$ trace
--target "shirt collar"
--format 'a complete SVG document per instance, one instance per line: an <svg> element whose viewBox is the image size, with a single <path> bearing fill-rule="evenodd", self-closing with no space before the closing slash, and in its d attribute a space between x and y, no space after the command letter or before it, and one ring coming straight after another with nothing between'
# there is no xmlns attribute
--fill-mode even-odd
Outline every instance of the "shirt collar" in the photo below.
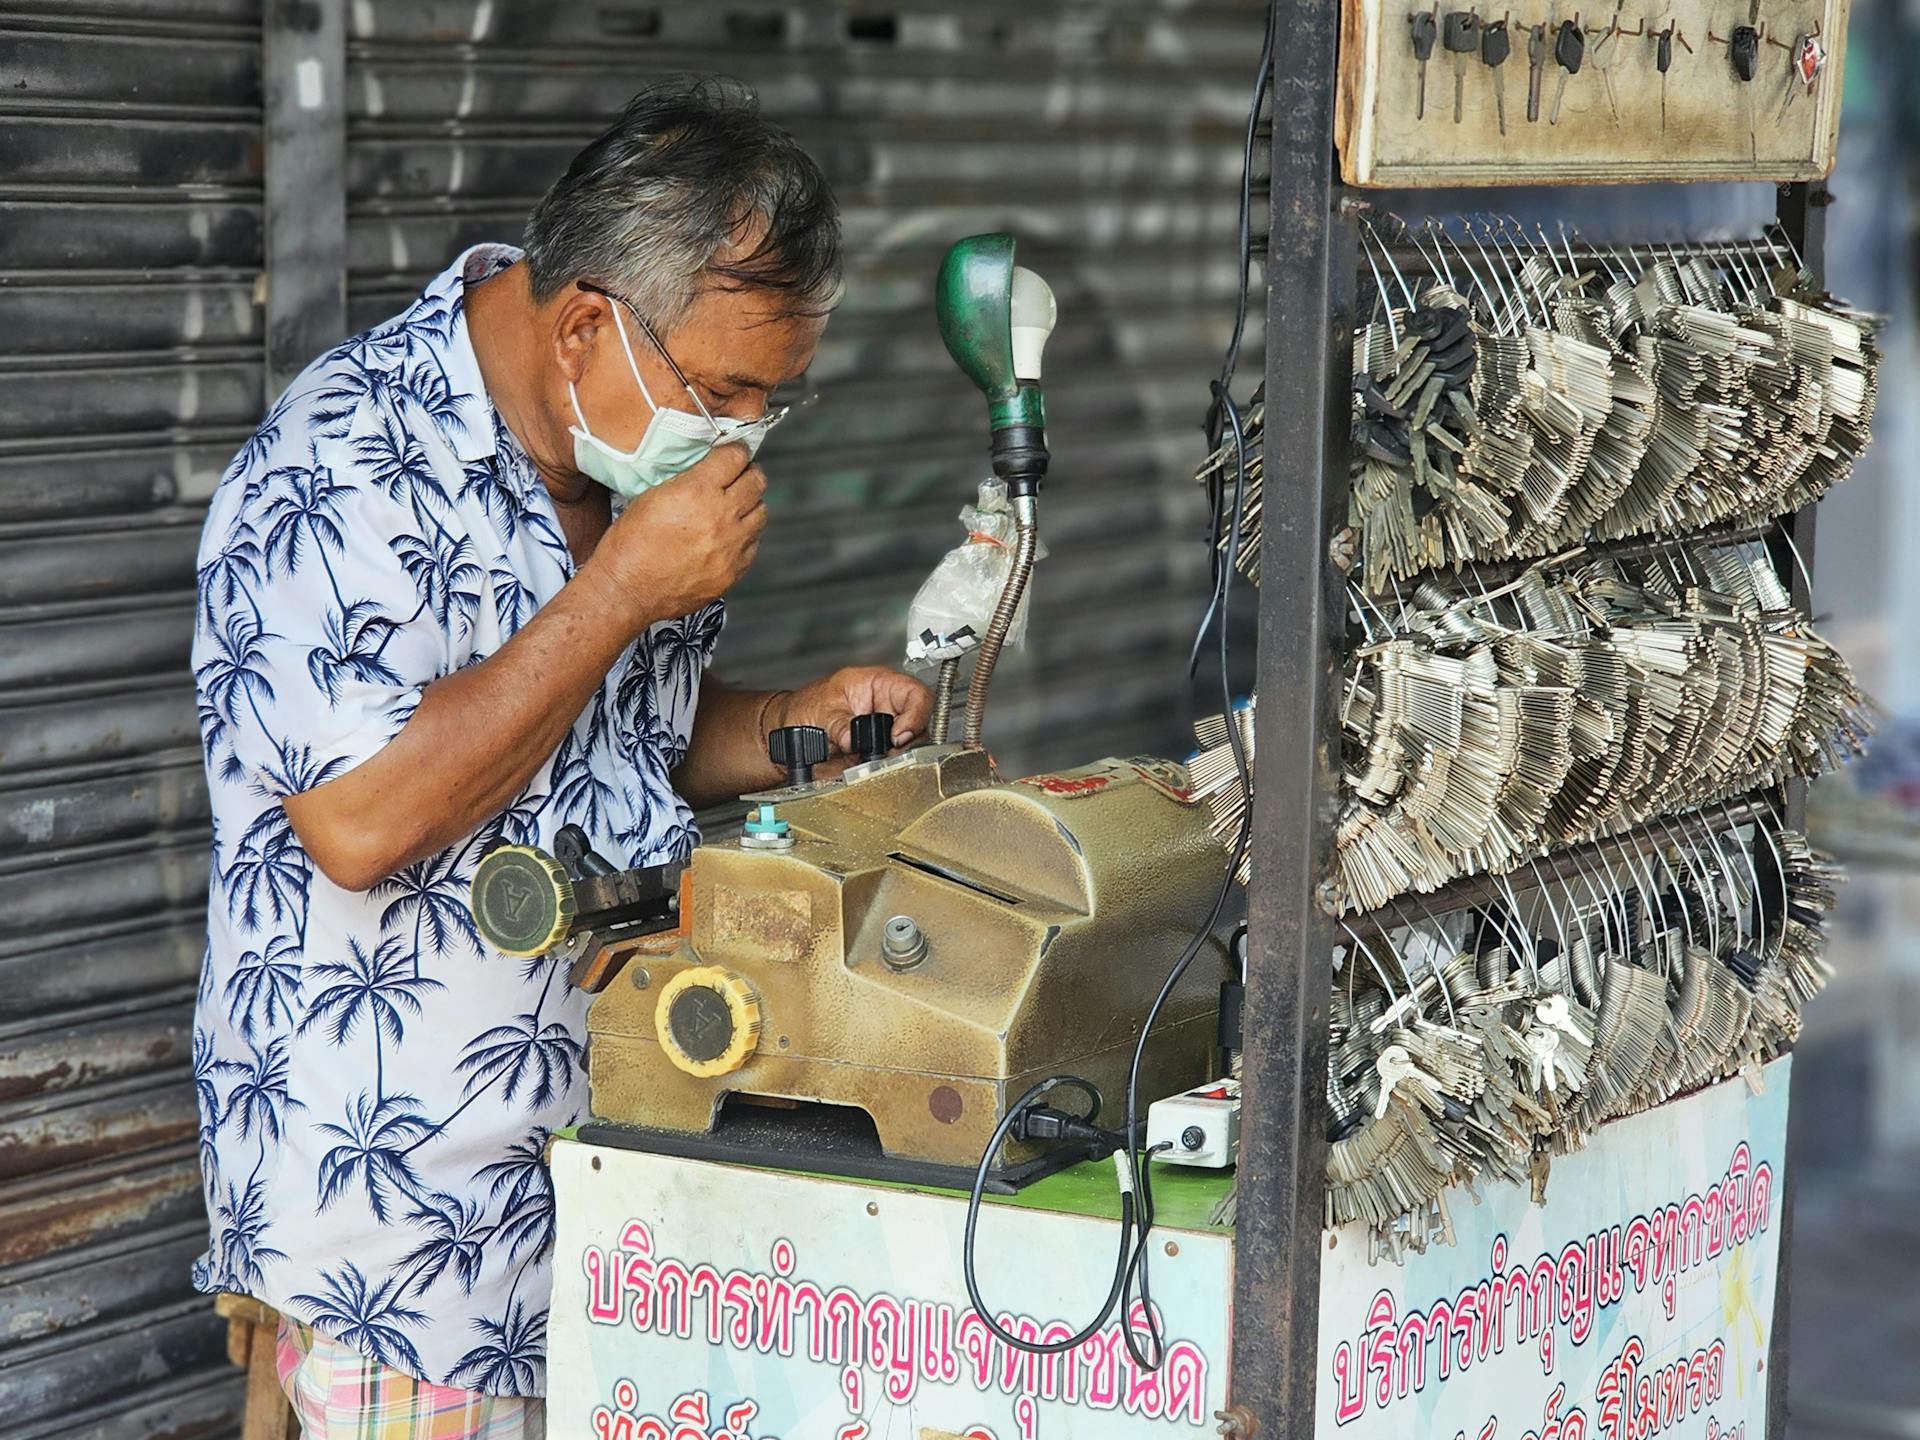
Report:
<svg viewBox="0 0 1920 1440"><path fill-rule="evenodd" d="M472 464L498 456L502 462L495 467L502 484L524 504L531 499L530 488L542 484L530 464L505 463L510 457L500 454L504 442L512 438L502 434L503 424L487 391L470 336L465 304L466 287L486 280L521 259L524 252L508 244L477 244L462 253L430 283L403 323L427 332L429 343L439 350L442 368L461 423L453 427L448 441L463 464Z"/></svg>

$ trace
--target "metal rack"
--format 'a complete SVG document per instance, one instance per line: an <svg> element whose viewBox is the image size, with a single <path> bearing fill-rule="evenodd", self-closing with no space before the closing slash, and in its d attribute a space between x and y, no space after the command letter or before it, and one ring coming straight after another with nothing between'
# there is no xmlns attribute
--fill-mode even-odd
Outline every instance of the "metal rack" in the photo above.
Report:
<svg viewBox="0 0 1920 1440"><path fill-rule="evenodd" d="M1338 675L1346 639L1344 578L1327 563L1328 541L1347 510L1349 381L1365 195L1340 184L1334 142L1340 0L1301 0L1275 12L1270 229L1267 251L1267 335L1292 337L1266 350L1266 480L1258 610L1256 747L1261 775L1252 800L1249 973L1244 1021L1243 1090L1230 1404L1221 1424L1225 1435L1301 1437L1313 1434L1318 1360L1328 1018L1327 964L1335 925L1315 901L1315 888L1326 869L1339 805ZM1768 1427L1770 1439L1784 1434L1793 1185L1789 1166L1781 1201L1781 1262L1771 1335ZM1776 219L1818 282L1824 278L1824 182L1781 184ZM1815 517L1809 507L1767 529L1770 550L1797 606L1810 612ZM1804 824L1805 784L1793 781L1784 797L1789 825ZM1806 567L1789 563L1789 543Z"/></svg>

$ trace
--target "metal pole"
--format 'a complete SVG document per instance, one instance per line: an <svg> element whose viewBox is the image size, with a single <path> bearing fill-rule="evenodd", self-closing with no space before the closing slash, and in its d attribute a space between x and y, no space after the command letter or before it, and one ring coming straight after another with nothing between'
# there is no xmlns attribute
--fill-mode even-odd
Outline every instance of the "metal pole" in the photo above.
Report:
<svg viewBox="0 0 1920 1440"><path fill-rule="evenodd" d="M1825 286L1825 215L1832 198L1823 181L1780 185L1777 203L1778 224L1809 267L1816 286ZM1777 568L1788 578L1792 602L1808 616L1814 614L1810 577L1814 562L1816 505L1805 506L1783 522L1781 528L1792 540L1792 549L1778 539L1770 545ZM1790 814L1789 823L1797 827L1804 825L1805 783L1789 785Z"/></svg>
<svg viewBox="0 0 1920 1440"><path fill-rule="evenodd" d="M271 402L314 357L346 336L345 0L274 0L265 7L263 23L265 262L265 399Z"/></svg>
<svg viewBox="0 0 1920 1440"><path fill-rule="evenodd" d="M1357 251L1355 228L1337 184L1333 140L1338 0L1306 0L1276 7L1265 392L1265 491L1258 626L1256 747L1261 778L1252 800L1249 968L1242 1063L1244 1106L1239 1166L1232 1365L1227 1433L1295 1438L1313 1433L1326 1138L1325 1097L1332 927L1314 897L1330 856L1338 799L1338 667L1344 615L1339 576L1328 563L1328 541L1344 519L1348 468L1348 391Z"/></svg>
<svg viewBox="0 0 1920 1440"><path fill-rule="evenodd" d="M1785 1440L1788 1418L1789 1355L1791 1292L1791 1260L1798 1167L1790 1153L1783 1168L1775 1296L1770 1333L1767 1418L1768 1440ZM1823 181L1780 185L1776 212L1780 226L1806 263L1817 285L1825 285L1825 213L1831 197ZM1811 574L1815 556L1815 506L1809 504L1780 523L1782 532L1791 539L1791 549L1779 538L1768 543L1777 568L1787 577L1794 606L1810 617L1814 614ZM1805 831L1807 786L1804 780L1789 780L1783 788L1787 825Z"/></svg>

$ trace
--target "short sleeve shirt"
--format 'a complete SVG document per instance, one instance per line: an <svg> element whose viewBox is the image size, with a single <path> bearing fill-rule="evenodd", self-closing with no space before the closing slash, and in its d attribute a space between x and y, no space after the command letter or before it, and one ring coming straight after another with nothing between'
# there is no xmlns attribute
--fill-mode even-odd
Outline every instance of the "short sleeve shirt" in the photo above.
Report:
<svg viewBox="0 0 1920 1440"><path fill-rule="evenodd" d="M400 731L432 682L491 656L572 577L574 565L542 480L489 401L467 329L465 289L519 259L511 248L487 245L465 253L406 312L324 355L298 378L228 469L212 500L198 559L199 610L192 658L214 823L209 938L192 1035L211 1245L194 1270L200 1289L246 1292L389 1365L431 1382L509 1396L542 1394L554 1209L542 1153L547 1137L585 1111L585 1003L556 959L508 959L485 945L466 907L475 862L496 837L551 848L561 826L579 824L602 854L634 866L685 857L697 838L692 812L670 781L688 746L700 681L724 620L719 604L654 627L629 647L553 755L503 813L470 837L358 894L333 885L304 851L279 802L369 760Z"/></svg>

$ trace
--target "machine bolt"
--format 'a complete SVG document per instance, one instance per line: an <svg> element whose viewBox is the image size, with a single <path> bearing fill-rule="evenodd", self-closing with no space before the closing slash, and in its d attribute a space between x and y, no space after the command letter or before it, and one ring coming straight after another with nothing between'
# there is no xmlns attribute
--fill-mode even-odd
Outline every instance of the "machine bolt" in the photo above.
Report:
<svg viewBox="0 0 1920 1440"><path fill-rule="evenodd" d="M1245 1406L1236 1404L1225 1410L1215 1412L1219 1434L1232 1440L1251 1440L1259 1431L1259 1422L1257 1416Z"/></svg>
<svg viewBox="0 0 1920 1440"><path fill-rule="evenodd" d="M1181 1147L1190 1152L1201 1150L1205 1146L1206 1138L1204 1130L1198 1126L1188 1126L1183 1131L1180 1138Z"/></svg>
<svg viewBox="0 0 1920 1440"><path fill-rule="evenodd" d="M650 973L643 967L636 965L629 968L629 978L634 989L643 991L649 988L651 981Z"/></svg>
<svg viewBox="0 0 1920 1440"><path fill-rule="evenodd" d="M905 971L915 968L925 960L929 952L928 941L912 917L898 914L885 923L882 938L882 959L894 971Z"/></svg>
<svg viewBox="0 0 1920 1440"><path fill-rule="evenodd" d="M790 825L778 815L776 807L770 804L761 804L745 818L740 844L746 849L781 850L792 849L794 842Z"/></svg>

